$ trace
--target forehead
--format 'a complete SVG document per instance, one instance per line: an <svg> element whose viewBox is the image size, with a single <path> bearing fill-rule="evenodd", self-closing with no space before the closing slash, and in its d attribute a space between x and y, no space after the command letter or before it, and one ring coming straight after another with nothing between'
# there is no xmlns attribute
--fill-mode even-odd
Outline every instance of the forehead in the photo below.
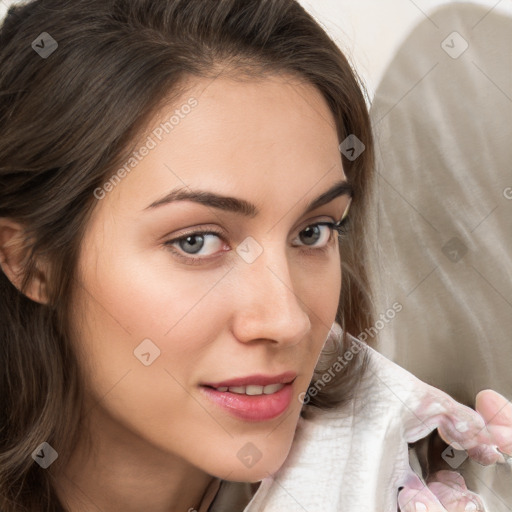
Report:
<svg viewBox="0 0 512 512"><path fill-rule="evenodd" d="M194 134L201 134L202 138L196 145L200 146L208 142L220 143L218 150L227 146L232 147L237 141L247 145L251 142L265 144L276 142L285 142L285 138L295 139L306 138L318 146L332 146L332 138L337 139L335 121L324 97L316 87L291 75L267 75L256 78L247 78L235 79L230 76L221 76L214 78L199 78L189 79L186 83L186 89L179 98L159 110L150 122L148 132L152 132L159 127L172 119L172 135L176 143L188 137L187 143L194 145ZM193 100L197 103L191 110L186 105Z"/></svg>
<svg viewBox="0 0 512 512"><path fill-rule="evenodd" d="M111 199L133 196L138 207L143 208L167 191L177 187L200 187L240 196L244 193L265 196L271 190L279 189L280 195L304 196L321 181L320 189L344 177L338 145L336 126L332 113L321 93L314 86L287 75L274 75L253 79L235 80L229 77L199 78L190 81L186 90L179 98L161 108L151 120L135 148L151 147L126 175L111 195Z"/></svg>

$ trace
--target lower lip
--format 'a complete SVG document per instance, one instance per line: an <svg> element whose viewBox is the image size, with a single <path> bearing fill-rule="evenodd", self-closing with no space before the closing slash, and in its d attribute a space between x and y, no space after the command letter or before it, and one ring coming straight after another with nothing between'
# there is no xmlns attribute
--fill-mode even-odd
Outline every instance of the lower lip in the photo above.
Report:
<svg viewBox="0 0 512 512"><path fill-rule="evenodd" d="M236 417L248 421L264 421L276 418L282 414L289 406L292 400L293 389L292 383L288 383L280 390L275 393L268 395L249 395L226 392L221 392L209 387L201 386L201 389L209 399Z"/></svg>

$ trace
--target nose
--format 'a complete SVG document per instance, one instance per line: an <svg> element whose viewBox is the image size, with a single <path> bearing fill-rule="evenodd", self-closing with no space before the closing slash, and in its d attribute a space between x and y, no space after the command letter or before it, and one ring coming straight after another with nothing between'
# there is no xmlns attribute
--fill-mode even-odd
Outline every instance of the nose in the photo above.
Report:
<svg viewBox="0 0 512 512"><path fill-rule="evenodd" d="M233 333L240 342L250 342L258 340L265 340L286 346L296 345L306 336L311 329L310 317L308 313L309 309L297 293L298 283L294 283L286 256L283 251L265 249L257 260L250 264L240 261L236 272L237 286L235 314L233 321Z"/></svg>

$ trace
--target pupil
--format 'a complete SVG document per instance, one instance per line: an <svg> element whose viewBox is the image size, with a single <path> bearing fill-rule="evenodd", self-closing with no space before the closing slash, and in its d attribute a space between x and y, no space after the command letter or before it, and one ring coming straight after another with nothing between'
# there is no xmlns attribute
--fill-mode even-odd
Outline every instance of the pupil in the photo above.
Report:
<svg viewBox="0 0 512 512"><path fill-rule="evenodd" d="M180 241L180 245L183 250L191 254L194 254L200 251L204 244L204 237L199 235L192 235ZM185 244L189 244L189 249L192 245L190 252ZM199 244L196 240L200 240Z"/></svg>
<svg viewBox="0 0 512 512"><path fill-rule="evenodd" d="M315 226L313 227L309 227L304 230L303 233L302 237L302 241L307 244L309 239L309 241L312 245L313 244L318 240L321 234L319 226ZM305 233L306 237L303 236Z"/></svg>

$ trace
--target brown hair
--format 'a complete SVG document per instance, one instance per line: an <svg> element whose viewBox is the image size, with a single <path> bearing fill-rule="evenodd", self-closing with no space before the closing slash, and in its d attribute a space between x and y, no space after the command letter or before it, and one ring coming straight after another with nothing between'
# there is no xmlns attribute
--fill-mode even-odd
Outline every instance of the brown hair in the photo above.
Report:
<svg viewBox="0 0 512 512"><path fill-rule="evenodd" d="M186 78L213 77L223 72L262 76L266 73L290 73L318 87L333 113L340 142L353 133L367 146L363 154L353 161L340 154L346 174L354 189L349 232L341 244L343 267L342 287L336 320L345 331L357 335L373 322L366 267L367 242L366 219L373 164L373 145L366 100L359 81L341 51L312 18L295 0L37 0L10 8L0 31L0 217L11 219L25 227L27 260L20 292L0 271L0 509L4 512L64 511L54 491L51 469L41 470L30 454L45 440L66 460L78 439L83 411L83 380L78 356L71 344L72 327L68 321L68 305L75 286L74 274L85 227L96 202L94 193L126 158L137 137L163 103L179 97ZM308 403L321 408L331 408L348 399L361 366L355 364L344 369ZM22 293L35 274L40 257L48 262L48 304L37 304ZM57 49L43 59L31 44L44 31L59 43ZM349 348L347 338L322 356L326 367Z"/></svg>

